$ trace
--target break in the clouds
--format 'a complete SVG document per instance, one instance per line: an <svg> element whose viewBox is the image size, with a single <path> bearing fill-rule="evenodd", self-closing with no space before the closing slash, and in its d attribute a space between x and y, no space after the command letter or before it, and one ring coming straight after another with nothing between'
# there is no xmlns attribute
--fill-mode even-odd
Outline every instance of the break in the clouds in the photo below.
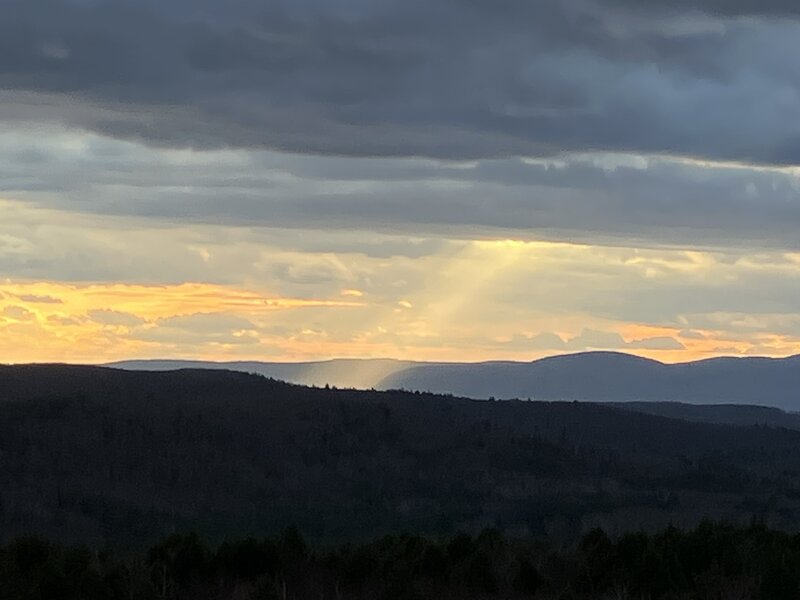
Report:
<svg viewBox="0 0 800 600"><path fill-rule="evenodd" d="M800 258L800 62L800 7L787 1L477 0L7 0L0 3L0 360L87 360L163 356L210 358L323 358L333 356L382 356L452 360L535 357L546 353L596 349L629 351L671 360L724 353L780 355L800 350Z"/></svg>

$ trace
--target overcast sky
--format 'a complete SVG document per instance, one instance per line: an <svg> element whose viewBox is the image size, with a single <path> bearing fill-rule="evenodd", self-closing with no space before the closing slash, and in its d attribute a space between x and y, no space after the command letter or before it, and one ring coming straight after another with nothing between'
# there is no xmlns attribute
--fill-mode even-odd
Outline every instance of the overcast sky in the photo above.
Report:
<svg viewBox="0 0 800 600"><path fill-rule="evenodd" d="M595 349L619 350L675 361L725 354L783 355L800 352L800 66L800 3L774 0L552 0L5 0L0 3L0 361L99 361L138 357L292 360L375 355L428 360L531 359L548 354Z"/></svg>

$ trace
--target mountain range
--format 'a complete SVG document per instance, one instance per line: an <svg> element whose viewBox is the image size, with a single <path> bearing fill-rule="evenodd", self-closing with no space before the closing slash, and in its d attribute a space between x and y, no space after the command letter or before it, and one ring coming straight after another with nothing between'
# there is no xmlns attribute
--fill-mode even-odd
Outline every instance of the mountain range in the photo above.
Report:
<svg viewBox="0 0 800 600"><path fill-rule="evenodd" d="M122 369L159 371L189 368L221 369L256 373L293 383L305 385L387 390L394 389L429 392L481 399L487 398L611 402L667 402L693 404L721 404L770 406L789 411L800 411L800 356L781 358L746 357L742 358L725 357L675 364L669 364L628 354L609 352L589 352L551 357L531 362L425 363L384 359L343 359L319 362L296 363L175 361L171 360L125 361L107 365Z"/></svg>

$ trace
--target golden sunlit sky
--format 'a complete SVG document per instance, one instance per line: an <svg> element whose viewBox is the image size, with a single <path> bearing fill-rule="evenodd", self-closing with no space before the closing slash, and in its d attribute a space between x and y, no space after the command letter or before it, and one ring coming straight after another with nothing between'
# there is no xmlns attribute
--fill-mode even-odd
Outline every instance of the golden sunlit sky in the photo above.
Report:
<svg viewBox="0 0 800 600"><path fill-rule="evenodd" d="M0 68L0 362L102 362L135 358L296 361L349 357L384 357L435 361L530 360L552 354L611 349L673 362L723 355L783 356L800 352L800 95L800 73L781 58L799 49L800 24L769 11L687 9L680 3L656 3L634 10L624 1L511 3L487 22L487 3L320 2L266 2L208 3L94 0L3 2L0 21L28 34L5 37ZM657 28L647 11L659 11Z"/></svg>

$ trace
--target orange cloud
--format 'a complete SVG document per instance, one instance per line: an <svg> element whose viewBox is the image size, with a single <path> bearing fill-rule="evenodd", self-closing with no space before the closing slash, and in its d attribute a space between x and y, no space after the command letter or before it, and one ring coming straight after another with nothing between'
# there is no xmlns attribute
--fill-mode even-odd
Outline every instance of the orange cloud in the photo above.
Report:
<svg viewBox="0 0 800 600"><path fill-rule="evenodd" d="M284 298L265 295L255 291L228 288L223 286L195 283L167 286L112 284L77 285L45 282L6 282L0 283L0 362L34 362L48 361L95 362L146 354L158 355L170 349L168 344L161 343L153 332L160 327L174 327L177 318L201 315L219 315L246 318L258 318L279 311L314 308L331 309L353 308L361 306L360 302L337 300ZM220 324L230 329L228 338L214 332L207 340L212 346L212 352L223 353L227 340L232 342L257 334L232 325L231 318ZM202 347L204 340L196 337L197 352L210 351Z"/></svg>
<svg viewBox="0 0 800 600"><path fill-rule="evenodd" d="M637 350L637 354L666 362L682 362L707 358L722 355L762 354L768 356L784 356L800 352L800 344L795 340L766 336L765 344L755 343L751 340L736 339L727 332L707 330L693 332L688 337L682 329L642 324L625 324L620 327L620 333L627 341L657 337L670 337L680 341L685 346L684 350Z"/></svg>

